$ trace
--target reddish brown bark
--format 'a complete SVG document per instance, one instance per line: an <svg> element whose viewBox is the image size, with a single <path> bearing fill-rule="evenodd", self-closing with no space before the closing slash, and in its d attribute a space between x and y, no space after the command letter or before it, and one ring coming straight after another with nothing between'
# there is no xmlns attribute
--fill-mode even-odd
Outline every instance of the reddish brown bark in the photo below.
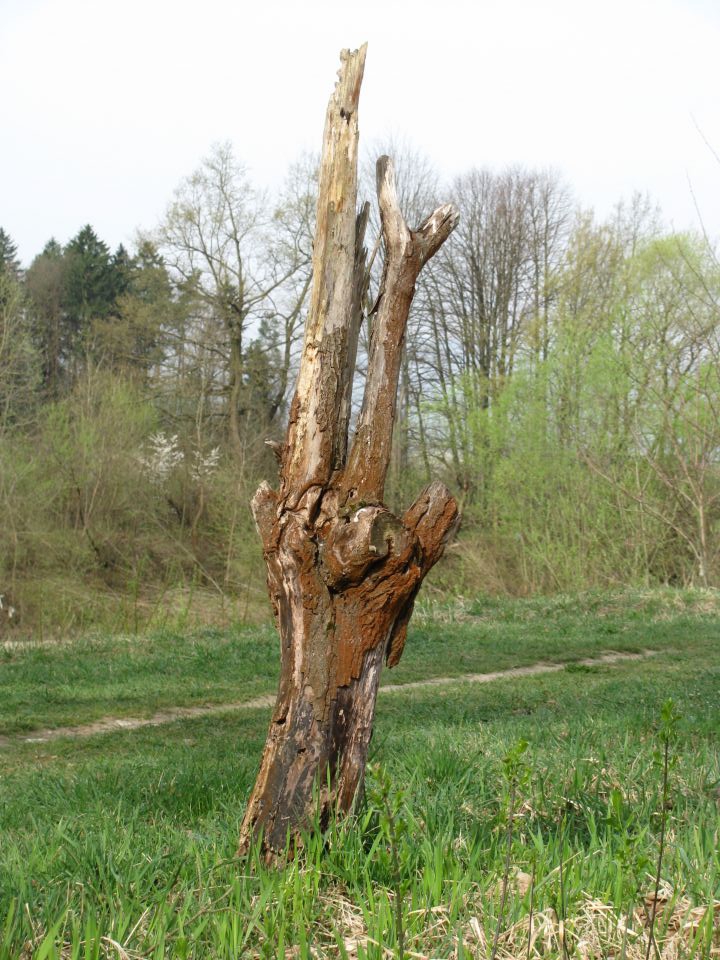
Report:
<svg viewBox="0 0 720 960"><path fill-rule="evenodd" d="M457 224L458 215L450 205L439 208L416 230L408 229L398 208L391 160L383 156L378 163L378 193L385 250L384 270L373 322L365 395L352 447L347 453L351 392L366 275L363 242L368 207L356 217L357 169L357 109L365 57L365 49L343 53L339 81L328 105L321 166L311 302L296 393L291 409L286 442L280 452L280 492L262 483L252 504L268 570L268 585L281 640L280 685L261 765L242 825L240 848L243 852L258 835L269 859L282 852L291 838L318 813L324 823L333 811L348 812L362 785L383 658L391 667L400 660L414 601L424 576L440 557L458 522L457 504L443 484L431 483L402 517L396 517L381 503L389 458L403 340L417 275Z"/></svg>

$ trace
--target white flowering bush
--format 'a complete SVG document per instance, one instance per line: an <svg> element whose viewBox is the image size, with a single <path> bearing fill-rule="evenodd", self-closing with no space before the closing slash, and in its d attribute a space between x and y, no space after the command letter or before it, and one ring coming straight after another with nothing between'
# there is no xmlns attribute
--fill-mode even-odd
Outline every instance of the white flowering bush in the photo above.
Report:
<svg viewBox="0 0 720 960"><path fill-rule="evenodd" d="M148 439L145 451L140 454L138 458L140 464L151 482L160 485L169 479L177 467L184 466L193 480L199 482L207 480L217 469L220 458L220 449L216 446L206 453L197 448L187 453L181 449L177 435L169 435L159 432L154 434Z"/></svg>
<svg viewBox="0 0 720 960"><path fill-rule="evenodd" d="M200 450L194 451L190 468L190 472L193 479L199 482L206 480L217 470L220 458L220 447L214 447L204 456Z"/></svg>
<svg viewBox="0 0 720 960"><path fill-rule="evenodd" d="M98 370L84 379L73 392L47 408L35 435L0 436L0 637L12 630L75 630L98 623L131 624L133 629L160 610L161 599L175 590L203 596L205 587L213 597L241 598L244 605L258 595L264 604L264 569L248 503L257 482L257 472L224 455L218 440L197 433L189 424L186 430L158 429L157 412L137 390Z"/></svg>
<svg viewBox="0 0 720 960"><path fill-rule="evenodd" d="M147 442L147 448L145 452L140 454L138 458L141 465L151 481L158 484L167 480L174 470L184 459L183 454L178 445L178 435L167 436L159 432L150 436Z"/></svg>

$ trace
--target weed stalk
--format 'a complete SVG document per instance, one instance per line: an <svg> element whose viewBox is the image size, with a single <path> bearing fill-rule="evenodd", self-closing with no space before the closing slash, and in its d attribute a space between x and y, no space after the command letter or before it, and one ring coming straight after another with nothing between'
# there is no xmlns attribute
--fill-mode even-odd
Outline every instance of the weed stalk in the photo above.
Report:
<svg viewBox="0 0 720 960"><path fill-rule="evenodd" d="M666 835L669 794L670 743L673 736L680 716L675 710L673 700L668 700L663 705L661 712L661 719L660 738L662 745L662 783L661 814L659 847L656 868L655 881L649 925L648 939L645 960L649 960L651 949L655 949L656 957L660 960L660 953L654 933Z"/></svg>
<svg viewBox="0 0 720 960"><path fill-rule="evenodd" d="M507 897L511 859L513 835L515 812L515 803L518 785L526 772L522 762L522 757L529 744L524 740L519 740L506 755L503 761L505 777L509 787L509 793L506 835L506 848L502 883L500 907L490 956L490 960L495 960L497 953Z"/></svg>

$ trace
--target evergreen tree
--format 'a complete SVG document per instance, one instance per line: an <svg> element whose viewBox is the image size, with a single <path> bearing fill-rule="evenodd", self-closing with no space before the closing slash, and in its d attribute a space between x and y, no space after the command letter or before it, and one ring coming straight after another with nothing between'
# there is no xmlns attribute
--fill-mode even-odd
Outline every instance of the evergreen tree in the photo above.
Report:
<svg viewBox="0 0 720 960"><path fill-rule="evenodd" d="M54 399L60 394L62 381L66 377L68 360L71 354L72 338L64 307L65 289L65 278L67 263L61 246L55 239L51 239L40 254L33 261L26 274L25 284L29 299L28 308L32 338L40 357L41 377L45 395Z"/></svg>
<svg viewBox="0 0 720 960"><path fill-rule="evenodd" d="M105 362L113 367L143 378L147 377L152 367L160 362L164 354L163 343L168 330L176 326L176 314L180 308L164 263L152 244L144 240L135 258L131 258L123 247L119 247L112 260L117 297L110 319L96 322L96 347L102 354Z"/></svg>
<svg viewBox="0 0 720 960"><path fill-rule="evenodd" d="M136 264L134 258L132 258L124 246L120 244L115 252L112 256L111 261L113 295L115 300L127 293L131 287Z"/></svg>
<svg viewBox="0 0 720 960"><path fill-rule="evenodd" d="M8 274L17 281L20 277L20 263L17 257L17 246L13 241L9 234L0 226L0 274Z"/></svg>
<svg viewBox="0 0 720 960"><path fill-rule="evenodd" d="M38 359L31 340L27 324L25 295L20 282L14 277L9 269L1 269L0 274L0 438L6 430L28 422L37 404Z"/></svg>
<svg viewBox="0 0 720 960"><path fill-rule="evenodd" d="M66 320L72 339L72 358L75 366L93 352L93 326L95 321L106 320L111 314L116 301L115 280L116 276L108 246L100 240L91 226L87 224L66 246L64 252L66 263L63 304L66 315Z"/></svg>
<svg viewBox="0 0 720 960"><path fill-rule="evenodd" d="M274 422L282 409L285 391L283 381L282 353L279 347L277 333L273 328L272 322L264 317L260 324L257 337L251 341L247 348L243 380L243 388L239 398L239 410L246 423L260 428L264 432L271 431Z"/></svg>

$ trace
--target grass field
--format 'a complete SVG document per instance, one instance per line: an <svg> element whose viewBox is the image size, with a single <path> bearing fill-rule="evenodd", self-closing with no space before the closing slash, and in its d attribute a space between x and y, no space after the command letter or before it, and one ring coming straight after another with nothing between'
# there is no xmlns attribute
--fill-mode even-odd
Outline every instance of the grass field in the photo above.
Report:
<svg viewBox="0 0 720 960"><path fill-rule="evenodd" d="M407 957L645 957L652 911L658 955L669 958L720 956L720 600L715 594L664 592L516 601L481 600L420 607L401 667L384 678L395 685L433 677L455 677L449 685L398 690L379 699L367 804L353 820L315 841L281 872L234 856L239 823L264 740L268 709L240 710L111 734L27 742L19 734L117 716L147 717L161 708L243 700L273 690L277 668L276 640L270 628L91 638L48 645L6 644L0 654L0 878L0 958L279 957L381 958L399 956L398 916ZM462 674L501 670L548 660L566 663L562 671L477 684L463 681ZM681 715L670 731L670 766L664 818L661 711L670 697ZM588 666L579 661L610 651L654 652L644 659ZM662 819L668 827L658 896L654 893Z"/></svg>

